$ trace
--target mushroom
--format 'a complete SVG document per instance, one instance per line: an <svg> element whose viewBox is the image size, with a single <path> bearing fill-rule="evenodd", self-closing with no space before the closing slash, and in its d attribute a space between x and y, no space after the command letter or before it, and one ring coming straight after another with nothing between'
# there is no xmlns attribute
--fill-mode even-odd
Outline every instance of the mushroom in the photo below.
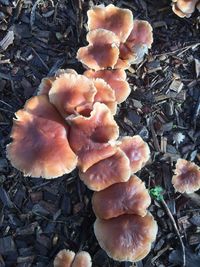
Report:
<svg viewBox="0 0 200 267"><path fill-rule="evenodd" d="M145 186L141 179L134 175L127 181L122 183L118 183L111 186L99 192L94 192L92 199L92 204L94 212L96 216L102 219L110 219L125 214L134 214L142 216L146 216L148 206L150 205L151 201L148 191Z"/></svg>
<svg viewBox="0 0 200 267"><path fill-rule="evenodd" d="M122 150L118 148L114 155L100 161L93 165L84 173L80 171L79 174L81 180L86 184L88 188L95 191L99 191L104 189L116 183L124 182L128 180L130 176L130 165L129 160L126 155Z"/></svg>
<svg viewBox="0 0 200 267"><path fill-rule="evenodd" d="M200 168L194 163L188 161L184 159L178 159L177 164L176 162L175 174L172 179L172 183L176 191L180 192L181 193L192 193L200 189Z"/></svg>
<svg viewBox="0 0 200 267"><path fill-rule="evenodd" d="M75 253L74 252L69 250L64 249L60 251L56 256L54 260L54 267L71 267L75 257Z"/></svg>
<svg viewBox="0 0 200 267"><path fill-rule="evenodd" d="M122 261L126 261L135 262L140 260L144 258L149 252L151 248L151 243L155 240L157 232L157 224L152 215L149 213L143 217L136 215L130 214L122 215L118 217L107 220L97 218L94 225L94 231L97 239L102 249L104 249L109 256L115 260Z"/></svg>
<svg viewBox="0 0 200 267"><path fill-rule="evenodd" d="M111 4L107 6L106 7L102 5L93 7L92 9L87 12L88 18L88 25L89 31L96 29L100 29L100 28L108 30L114 32L117 36L119 38L120 42L125 42L130 33L132 29L133 23L133 17L132 13L129 9L125 9L119 8Z"/></svg>
<svg viewBox="0 0 200 267"><path fill-rule="evenodd" d="M41 95L33 97L27 101L23 109L16 112L16 119L13 119L13 125L11 135L13 141L7 145L7 156L13 166L23 172L27 176L49 178L54 178L70 172L77 166L77 157L69 146L68 139L69 128L56 109L52 104L50 104L46 95Z"/></svg>
<svg viewBox="0 0 200 267"><path fill-rule="evenodd" d="M118 126L113 117L110 111L106 105L98 102L93 105L93 110L90 115L90 117L85 117L81 115L77 116L68 116L67 120L71 127L70 128L69 142L72 149L78 156L78 164L82 172L84 172L93 165L98 162L113 155L116 151L116 147L110 144L110 141L118 139L119 131Z"/></svg>
<svg viewBox="0 0 200 267"><path fill-rule="evenodd" d="M198 4L199 0L173 0L172 7L173 12L177 15L182 18L185 17L190 17L191 15L195 10L196 5Z"/></svg>
<svg viewBox="0 0 200 267"><path fill-rule="evenodd" d="M118 59L119 55L119 40L117 36L112 32L107 30L101 29L96 29L98 30L93 30L88 33L87 36L87 40L89 44L88 46L79 48L78 52L77 53L77 59L82 62L81 63L85 65L89 68L96 70L105 69L114 67Z"/></svg>
<svg viewBox="0 0 200 267"><path fill-rule="evenodd" d="M71 73L65 73L56 78L56 80L52 84L52 86L49 92L49 98L51 103L57 108L60 113L64 118L69 115L77 113L77 109L84 113L84 110L92 106L94 99L95 95L97 91L92 81L85 76Z"/></svg>
<svg viewBox="0 0 200 267"><path fill-rule="evenodd" d="M145 165L148 160L150 156L150 151L148 146L146 142L144 142L142 138L138 135L136 135L132 137L126 137L122 138L120 142L118 144L121 149L125 152L130 161L130 164L132 173L136 173L138 171Z"/></svg>
<svg viewBox="0 0 200 267"><path fill-rule="evenodd" d="M92 265L91 257L89 253L85 251L80 251L82 252L77 253L74 260L72 264L72 267L91 267Z"/></svg>
<svg viewBox="0 0 200 267"><path fill-rule="evenodd" d="M122 69L117 69L115 70L100 70L98 71L88 70L84 72L84 75L89 78L100 78L102 79L109 84L112 89L114 90L117 103L120 103L126 100L126 99L129 95L131 91L130 87L127 81L126 80L126 72Z"/></svg>

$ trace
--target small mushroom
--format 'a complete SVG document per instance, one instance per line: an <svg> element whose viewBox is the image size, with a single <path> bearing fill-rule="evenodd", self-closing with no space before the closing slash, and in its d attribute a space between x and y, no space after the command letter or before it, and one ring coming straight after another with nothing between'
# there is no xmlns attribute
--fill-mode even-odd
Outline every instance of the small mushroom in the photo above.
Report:
<svg viewBox="0 0 200 267"><path fill-rule="evenodd" d="M88 33L87 36L87 41L89 42L89 46L79 48L78 52L77 53L77 59L82 62L82 64L87 66L89 68L96 70L105 69L114 67L118 59L119 55L119 41L117 36L112 32L107 30L101 29L96 29L98 30L93 30Z"/></svg>
<svg viewBox="0 0 200 267"><path fill-rule="evenodd" d="M116 183L124 182L128 180L130 176L130 165L129 160L126 155L122 150L118 148L114 155L111 156L98 162L92 166L84 173L80 171L79 174L81 180L87 185L89 189L96 191L99 191L104 189Z"/></svg>
<svg viewBox="0 0 200 267"><path fill-rule="evenodd" d="M184 159L178 159L177 164L176 162L175 174L172 179L172 183L176 191L180 192L181 193L192 193L200 189L200 167L195 164Z"/></svg>
<svg viewBox="0 0 200 267"><path fill-rule="evenodd" d="M144 258L149 252L151 248L151 243L155 240L157 232L157 224L152 215L149 212L146 216L142 217L138 215L122 215L116 218L113 218L108 220L104 220L97 218L94 225L94 231L97 239L102 249L104 249L109 256L115 260L120 261L125 261L136 262Z"/></svg>
<svg viewBox="0 0 200 267"><path fill-rule="evenodd" d="M84 172L93 165L98 162L113 155L116 151L116 147L110 144L110 141L117 139L119 135L119 131L118 126L113 117L110 111L106 105L98 102L93 105L93 110L90 115L90 117L85 117L81 115L77 116L69 116L67 119L71 127L70 128L69 143L73 150L78 156L78 164L82 172Z"/></svg>
<svg viewBox="0 0 200 267"><path fill-rule="evenodd" d="M190 17L191 15L195 10L196 5L198 4L199 0L173 0L172 7L173 12L177 15L182 18L185 17Z"/></svg>
<svg viewBox="0 0 200 267"><path fill-rule="evenodd" d="M71 267L75 257L75 253L74 252L69 250L64 249L60 251L56 256L54 260L54 267Z"/></svg>
<svg viewBox="0 0 200 267"><path fill-rule="evenodd" d="M80 251L82 252L77 253L71 267L90 267L92 266L92 262L91 257L89 253L85 251Z"/></svg>
<svg viewBox="0 0 200 267"><path fill-rule="evenodd" d="M118 183L111 186L99 192L95 192L93 195L92 202L94 212L96 216L102 219L110 219L125 214L134 214L142 216L145 216L147 212L147 209L151 202L151 199L147 190L144 183L137 176L133 175L128 181L122 183Z"/></svg>
<svg viewBox="0 0 200 267"><path fill-rule="evenodd" d="M119 146L126 154L130 161L130 165L131 167L132 173L135 173L141 169L146 163L149 159L150 155L150 151L148 146L146 142L144 142L142 138L138 135L136 135L132 137L126 137L122 138L120 142L119 141Z"/></svg>
<svg viewBox="0 0 200 267"><path fill-rule="evenodd" d="M117 103L120 103L126 100L129 95L131 91L130 87L127 81L126 80L126 72L122 69L117 69L115 70L100 70L98 71L88 70L84 72L84 75L88 77L89 78L100 78L104 80L108 83L113 90L114 90Z"/></svg>
<svg viewBox="0 0 200 267"><path fill-rule="evenodd" d="M49 98L51 103L57 108L60 113L64 118L69 115L77 113L77 109L83 113L85 108L88 109L88 105L92 106L94 99L95 95L97 91L92 81L83 75L81 75L70 73L64 73L57 78L52 84L52 86L49 92Z"/></svg>
<svg viewBox="0 0 200 267"><path fill-rule="evenodd" d="M77 157L71 149L68 142L68 136L69 128L54 106L50 104L46 95L41 95L33 97L27 101L23 109L16 112L16 119L13 120L13 125L11 135L13 141L7 145L7 156L13 166L23 172L27 176L49 178L54 178L70 172L77 166Z"/></svg>
<svg viewBox="0 0 200 267"><path fill-rule="evenodd" d="M100 28L108 30L114 32L118 37L120 41L121 42L125 42L130 33L132 29L133 23L133 17L132 12L128 9L122 9L111 4L107 6L106 7L102 5L98 6L94 6L92 9L87 12L88 18L88 27L90 31L96 29L100 29Z"/></svg>

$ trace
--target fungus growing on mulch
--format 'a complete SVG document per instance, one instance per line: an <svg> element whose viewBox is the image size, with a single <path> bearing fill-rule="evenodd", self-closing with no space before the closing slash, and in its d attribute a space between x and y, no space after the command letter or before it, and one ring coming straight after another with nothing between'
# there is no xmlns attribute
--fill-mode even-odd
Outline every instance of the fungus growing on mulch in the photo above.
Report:
<svg viewBox="0 0 200 267"><path fill-rule="evenodd" d="M64 249L65 250L61 250L56 256L54 260L54 267L91 267L92 265L92 263L90 255L88 252L84 251L79 252L76 254L72 251Z"/></svg>
<svg viewBox="0 0 200 267"><path fill-rule="evenodd" d="M195 8L199 9L200 1L198 0L172 0L172 9L175 14L182 18L186 17L189 18L195 10Z"/></svg>
<svg viewBox="0 0 200 267"><path fill-rule="evenodd" d="M187 161L188 160L182 159L178 159L175 170L174 169L175 174L172 179L172 183L176 191L177 191L181 193L192 193L200 189L200 168L195 163Z"/></svg>

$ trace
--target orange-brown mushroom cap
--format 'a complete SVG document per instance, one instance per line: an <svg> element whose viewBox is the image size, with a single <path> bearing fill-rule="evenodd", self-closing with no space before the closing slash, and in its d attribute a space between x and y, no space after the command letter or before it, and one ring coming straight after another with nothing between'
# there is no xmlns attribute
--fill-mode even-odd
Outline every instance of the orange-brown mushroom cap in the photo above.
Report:
<svg viewBox="0 0 200 267"><path fill-rule="evenodd" d="M13 125L11 135L13 140L7 147L7 157L11 160L12 165L28 176L48 178L54 178L70 172L77 166L77 157L71 149L68 142L68 132L69 128L53 105L50 104L46 95L39 95L41 96L36 96L27 101L23 109L16 112L16 119L13 120Z"/></svg>
<svg viewBox="0 0 200 267"><path fill-rule="evenodd" d="M49 97L50 101L59 111L63 117L65 117L72 114L76 114L76 109L81 107L82 113L84 109L84 106L87 106L89 104L93 105L92 104L94 100L94 97L97 91L92 81L83 75L81 75L70 73L65 73L56 78L56 79L52 84L52 86L49 92Z"/></svg>
<svg viewBox="0 0 200 267"><path fill-rule="evenodd" d="M75 257L75 253L74 252L69 250L64 249L60 251L56 256L54 260L54 267L71 267Z"/></svg>
<svg viewBox="0 0 200 267"><path fill-rule="evenodd" d="M140 260L144 258L149 252L151 248L151 243L155 240L157 232L157 224L152 215L149 212L146 216L142 217L138 215L122 215L116 218L113 218L108 220L104 220L97 218L94 225L94 231L97 239L100 245L106 252L109 256L115 260L122 261L128 261L135 262Z"/></svg>
<svg viewBox="0 0 200 267"><path fill-rule="evenodd" d="M106 81L114 91L115 93L116 100L119 104L120 103L126 100L126 99L129 95L131 91L130 87L127 81L126 80L126 72L122 69L118 69L114 70L100 70L98 71L88 70L84 72L84 75L88 77L89 78L100 78Z"/></svg>
<svg viewBox="0 0 200 267"><path fill-rule="evenodd" d="M104 189L116 183L124 182L128 180L130 176L130 165L129 160L126 155L122 150L118 148L115 154L110 157L109 157L98 162L92 166L84 173L80 171L79 174L81 180L87 185L89 189L96 191L99 191Z"/></svg>
<svg viewBox="0 0 200 267"><path fill-rule="evenodd" d="M133 175L127 182L119 183L113 185L99 192L95 192L93 195L92 202L94 212L96 216L102 219L110 219L125 214L134 214L142 216L145 216L147 212L147 209L151 202L151 199L147 190L144 183L137 176Z"/></svg>
<svg viewBox="0 0 200 267"><path fill-rule="evenodd" d="M136 135L132 137L126 137L122 138L120 142L119 141L119 146L126 154L130 161L130 165L131 167L132 173L135 173L141 169L146 163L149 159L150 155L150 151L148 146L146 142L144 142L142 138L138 135Z"/></svg>
<svg viewBox="0 0 200 267"><path fill-rule="evenodd" d="M89 253L85 251L80 251L82 252L77 253L71 267L90 267L92 266L92 262L91 257Z"/></svg>
<svg viewBox="0 0 200 267"><path fill-rule="evenodd" d="M87 39L89 43L89 45L88 46L79 48L78 52L77 53L77 58L82 64L87 66L89 68L96 70L105 69L114 67L118 59L119 55L119 41L117 37L113 32L102 29L98 29L96 30L90 31L87 35Z"/></svg>
<svg viewBox="0 0 200 267"><path fill-rule="evenodd" d="M175 174L172 179L172 183L177 192L183 193L185 192L188 193L192 193L196 191L200 188L200 167L195 164L184 159L178 159L177 164L176 162Z"/></svg>
<svg viewBox="0 0 200 267"><path fill-rule="evenodd" d="M90 115L90 117L78 116L72 116L67 119L71 126L70 128L69 143L73 150L78 156L78 163L80 168L84 172L90 167L94 164L101 160L111 156L115 153L116 147L112 146L109 142L118 138L119 134L119 130L117 124L114 119L110 111L106 105L96 102L93 107L93 110Z"/></svg>

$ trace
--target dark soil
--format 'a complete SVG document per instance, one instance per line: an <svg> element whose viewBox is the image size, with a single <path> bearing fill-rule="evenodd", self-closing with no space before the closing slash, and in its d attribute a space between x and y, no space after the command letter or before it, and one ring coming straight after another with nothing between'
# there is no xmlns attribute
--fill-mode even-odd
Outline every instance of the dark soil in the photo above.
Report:
<svg viewBox="0 0 200 267"><path fill-rule="evenodd" d="M76 53L79 47L86 44L86 13L91 4L112 3L131 9L135 18L148 20L154 28L154 42L149 54L140 65L131 67L127 72L128 78L132 88L132 92L127 101L120 105L115 118L120 127L120 136L140 134L149 145L151 150L151 161L137 175L146 182L148 188L160 185L164 190L164 198L177 224L185 246L187 267L200 267L200 203L198 193L190 197L175 193L171 183L174 165L177 159L181 157L199 164L200 158L200 85L195 69L195 59L200 59L200 15L196 12L188 19L181 19L172 13L169 1L132 0L128 1L94 1L68 0L43 0L39 1L21 0L17 1L5 0L0 0L0 147L0 266L18 266L22 267L35 266L42 267L51 266L55 256L63 247L74 251L85 250L91 254L93 261L93 266L102 267L133 266L144 267L157 266L161 267L182 266L182 251L179 239L165 208L161 202L153 200L150 209L158 223L159 231L155 242L149 255L143 260L134 265L129 263L118 263L109 258L98 245L93 232L93 225L95 218L91 206L91 198L92 194L79 179L77 171L54 180L48 180L24 177L20 172L13 168L6 158L5 147L10 141L10 133L14 113L23 106L26 100L36 93L37 88L42 78L53 75L59 68L73 68L81 74L84 69L76 59ZM1 42L9 31L10 37L7 44ZM178 80L178 85L173 82Z"/></svg>

